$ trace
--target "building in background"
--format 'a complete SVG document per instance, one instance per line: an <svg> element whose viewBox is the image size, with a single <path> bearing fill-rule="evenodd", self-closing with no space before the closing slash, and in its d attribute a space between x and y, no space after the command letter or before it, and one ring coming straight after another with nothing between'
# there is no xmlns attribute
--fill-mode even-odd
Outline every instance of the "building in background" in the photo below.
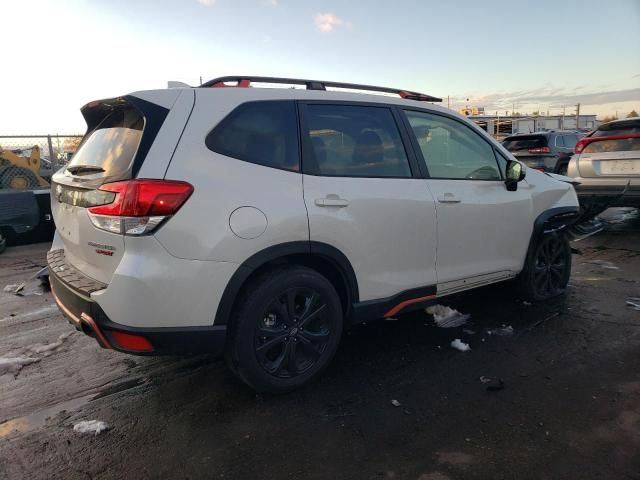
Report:
<svg viewBox="0 0 640 480"><path fill-rule="evenodd" d="M497 139L502 139L508 135L519 134L524 134L542 131L572 130L589 131L594 130L601 123L596 119L596 115L549 115L523 116L517 115L511 116L507 116L476 114L466 116Z"/></svg>

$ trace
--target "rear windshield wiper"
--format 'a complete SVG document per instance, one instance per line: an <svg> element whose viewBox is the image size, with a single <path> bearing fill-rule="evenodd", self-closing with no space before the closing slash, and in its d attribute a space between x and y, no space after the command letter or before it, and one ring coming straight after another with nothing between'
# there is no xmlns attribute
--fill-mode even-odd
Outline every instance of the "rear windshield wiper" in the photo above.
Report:
<svg viewBox="0 0 640 480"><path fill-rule="evenodd" d="M86 173L96 173L106 171L102 167L90 165L74 165L76 166L67 167L67 171L73 174Z"/></svg>

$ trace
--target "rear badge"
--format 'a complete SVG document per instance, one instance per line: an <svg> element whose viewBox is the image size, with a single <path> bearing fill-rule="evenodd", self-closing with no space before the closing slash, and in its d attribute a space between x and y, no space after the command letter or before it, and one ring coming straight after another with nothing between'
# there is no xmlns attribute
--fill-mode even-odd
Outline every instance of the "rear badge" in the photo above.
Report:
<svg viewBox="0 0 640 480"><path fill-rule="evenodd" d="M95 248L95 252L100 255L110 256L114 256L113 255L116 250L116 248L110 245L100 244L93 242L88 242L88 245Z"/></svg>

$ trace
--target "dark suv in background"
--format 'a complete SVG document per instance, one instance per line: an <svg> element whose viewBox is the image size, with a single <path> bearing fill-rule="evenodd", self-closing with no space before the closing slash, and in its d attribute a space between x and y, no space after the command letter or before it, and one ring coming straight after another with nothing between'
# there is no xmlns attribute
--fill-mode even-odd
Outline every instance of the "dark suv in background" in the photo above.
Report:
<svg viewBox="0 0 640 480"><path fill-rule="evenodd" d="M575 131L546 131L527 134L520 134L507 137L502 143L504 147L512 153L516 158L532 168L544 171L566 175L569 161L574 152L575 145L585 134Z"/></svg>

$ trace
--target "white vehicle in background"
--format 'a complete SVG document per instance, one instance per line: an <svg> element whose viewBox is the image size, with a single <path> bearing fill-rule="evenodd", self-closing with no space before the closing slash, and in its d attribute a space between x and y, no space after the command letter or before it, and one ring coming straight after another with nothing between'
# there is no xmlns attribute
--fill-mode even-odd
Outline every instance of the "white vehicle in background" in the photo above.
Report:
<svg viewBox="0 0 640 480"><path fill-rule="evenodd" d="M576 189L582 204L595 215L608 207L619 206L640 207L640 117L611 121L601 125L587 136L578 141L575 148L575 154L569 164L567 175L574 178L579 184Z"/></svg>
<svg viewBox="0 0 640 480"><path fill-rule="evenodd" d="M571 251L562 230L578 218L578 202L573 187L561 177L528 170L485 132L461 116L432 103L441 99L402 90L331 82L257 77L224 77L198 87L148 91L88 103L81 110L89 126L84 141L68 165L53 176L52 208L58 230L48 257L53 294L62 311L77 328L94 337L102 347L135 354L156 354L198 351L224 352L233 370L254 389L279 392L301 387L319 374L335 355L343 329L354 323L391 316L428 305L449 294L515 278L524 299L544 300L564 292L570 273ZM305 85L306 89L252 88L254 83ZM325 90L329 88L383 92L387 96Z"/></svg>

